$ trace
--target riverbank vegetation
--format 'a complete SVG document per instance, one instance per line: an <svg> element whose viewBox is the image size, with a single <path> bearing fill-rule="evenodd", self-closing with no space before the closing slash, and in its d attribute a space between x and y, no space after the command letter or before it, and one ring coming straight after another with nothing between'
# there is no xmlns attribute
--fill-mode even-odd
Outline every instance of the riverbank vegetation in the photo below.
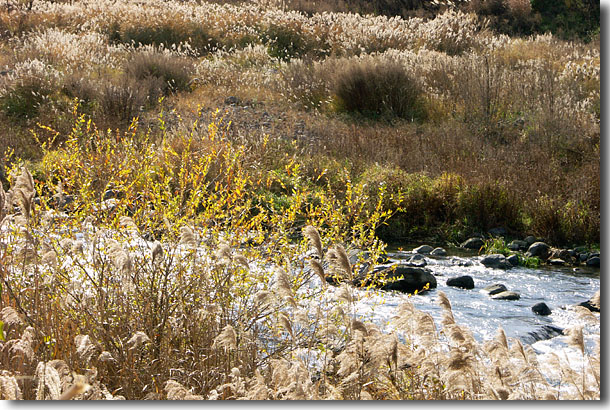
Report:
<svg viewBox="0 0 610 410"><path fill-rule="evenodd" d="M584 349L578 328L569 337L586 364L576 369L559 357L550 388L528 348L500 336L490 345L479 345L452 318L449 301L438 296L447 313L441 327L406 302L394 323L403 336L396 338L350 315L356 292L346 287L325 291L322 268L348 277L353 271L342 247L368 249L373 261L388 243L425 239L458 243L471 235L502 226L514 238L532 234L555 245L600 244L600 48L594 23L567 7L586 28L574 33L561 29L569 19L549 22L539 3L503 2L504 12L484 12L487 0L457 7L422 8L392 13L384 2L321 2L319 14L302 2L56 1L32 1L0 5L0 176L0 236L2 393L3 398L57 398L67 393L84 398L335 398L360 399L599 398L599 354ZM380 6L375 15L348 13L358 3ZM529 29L510 28L521 17ZM556 391L557 381L571 388Z"/></svg>

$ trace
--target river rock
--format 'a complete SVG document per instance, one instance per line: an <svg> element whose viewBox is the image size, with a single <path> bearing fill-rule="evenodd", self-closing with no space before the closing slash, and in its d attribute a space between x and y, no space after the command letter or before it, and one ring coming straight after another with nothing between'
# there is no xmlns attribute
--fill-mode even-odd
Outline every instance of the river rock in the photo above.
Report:
<svg viewBox="0 0 610 410"><path fill-rule="evenodd" d="M520 299L520 295L518 293L510 291L502 291L491 296L492 299L497 300L518 300Z"/></svg>
<svg viewBox="0 0 610 410"><path fill-rule="evenodd" d="M474 281L472 277L467 275L463 276L448 279L446 283L448 287L449 286L456 287L464 289L473 289L474 287Z"/></svg>
<svg viewBox="0 0 610 410"><path fill-rule="evenodd" d="M558 266L562 266L566 264L567 263L563 260L558 258L553 258L555 259L549 259L548 262L549 264Z"/></svg>
<svg viewBox="0 0 610 410"><path fill-rule="evenodd" d="M530 246L537 241L535 237L533 236L526 236L528 237L524 238L524 242L526 243L526 247L528 247Z"/></svg>
<svg viewBox="0 0 610 410"><path fill-rule="evenodd" d="M481 260L481 263L488 268L507 269L513 266L507 261L505 256L501 254L492 254L484 256Z"/></svg>
<svg viewBox="0 0 610 410"><path fill-rule="evenodd" d="M473 237L465 241L460 245L462 248L478 250L483 247L484 243L482 239L477 237Z"/></svg>
<svg viewBox="0 0 610 410"><path fill-rule="evenodd" d="M498 237L502 237L506 235L507 234L507 230L503 227L498 227L488 230L488 233L492 236Z"/></svg>
<svg viewBox="0 0 610 410"><path fill-rule="evenodd" d="M546 259L548 257L550 248L546 243L542 242L536 242L529 246L529 247L526 253L526 256L531 257L538 257L542 259Z"/></svg>
<svg viewBox="0 0 610 410"><path fill-rule="evenodd" d="M518 255L514 254L513 254L506 258L506 260L513 266L518 266L519 264L519 259Z"/></svg>
<svg viewBox="0 0 610 410"><path fill-rule="evenodd" d="M447 255L447 251L443 248L441 247L437 247L431 251L431 255L438 256L445 256Z"/></svg>
<svg viewBox="0 0 610 410"><path fill-rule="evenodd" d="M543 301L532 306L532 310L535 314L539 315L544 316L550 315L552 313L550 309Z"/></svg>
<svg viewBox="0 0 610 410"><path fill-rule="evenodd" d="M406 261L406 265L418 267L423 267L427 265L425 258L422 254L416 254L412 256Z"/></svg>
<svg viewBox="0 0 610 410"><path fill-rule="evenodd" d="M600 266L600 257L598 256L595 256L591 257L586 260L586 265L591 267L595 267L599 268Z"/></svg>
<svg viewBox="0 0 610 410"><path fill-rule="evenodd" d="M524 250L528 248L527 242L520 240L515 240L511 241L507 246L509 250L515 251Z"/></svg>
<svg viewBox="0 0 610 410"><path fill-rule="evenodd" d="M538 341L547 340L560 335L563 335L563 329L556 326L550 325L542 325L532 332L528 332L526 336L521 338L524 343L530 344L534 343Z"/></svg>
<svg viewBox="0 0 610 410"><path fill-rule="evenodd" d="M398 264L391 267L386 278L387 282L381 286L381 290L394 290L405 293L413 293L416 291L422 291L426 284L429 284L429 289L437 288L437 283L436 279L429 269L409 266L402 264Z"/></svg>
<svg viewBox="0 0 610 410"><path fill-rule="evenodd" d="M420 254L430 254L433 249L432 246L428 245L422 245L418 247L414 249L413 248L413 252Z"/></svg>
<svg viewBox="0 0 610 410"><path fill-rule="evenodd" d="M458 258L460 257L455 257L451 259L451 263L453 266L468 267L473 266L473 264L472 260L468 259Z"/></svg>
<svg viewBox="0 0 610 410"><path fill-rule="evenodd" d="M485 287L485 288L481 289L490 296L503 292L507 290L506 286L502 284L494 284Z"/></svg>
<svg viewBox="0 0 610 410"><path fill-rule="evenodd" d="M578 260L581 262L586 262L586 261L589 257L589 253L587 252L583 252L578 255Z"/></svg>
<svg viewBox="0 0 610 410"><path fill-rule="evenodd" d="M587 308L588 309L593 312L600 312L600 292L598 291L592 298L587 301L581 303L577 306L582 306Z"/></svg>

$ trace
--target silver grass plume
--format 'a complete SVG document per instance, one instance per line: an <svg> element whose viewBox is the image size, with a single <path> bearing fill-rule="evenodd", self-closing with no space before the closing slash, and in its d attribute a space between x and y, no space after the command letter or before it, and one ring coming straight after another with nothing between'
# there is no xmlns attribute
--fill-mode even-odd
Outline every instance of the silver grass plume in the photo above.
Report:
<svg viewBox="0 0 610 410"><path fill-rule="evenodd" d="M324 272L324 269L322 265L318 260L312 259L310 261L310 265L315 274L318 276L322 284L322 286L326 286L326 280Z"/></svg>
<svg viewBox="0 0 610 410"><path fill-rule="evenodd" d="M351 320L351 326L354 332L355 331L359 331L363 333L366 337L368 335L368 331L366 327L363 322L354 318L354 319Z"/></svg>
<svg viewBox="0 0 610 410"><path fill-rule="evenodd" d="M248 271L250 269L248 261L246 257L241 254L237 254L233 256L233 261L237 264L241 266Z"/></svg>
<svg viewBox="0 0 610 410"><path fill-rule="evenodd" d="M3 188L2 182L0 180L0 222L3 220L6 213L5 210L6 199L6 195Z"/></svg>
<svg viewBox="0 0 610 410"><path fill-rule="evenodd" d="M438 291L438 303L443 310L442 321L443 326L455 325L455 320L452 311L451 303L446 295L443 291Z"/></svg>
<svg viewBox="0 0 610 410"><path fill-rule="evenodd" d="M292 297L292 292L289 278L287 274L284 269L278 268L276 272L275 278L274 289L280 296L288 296Z"/></svg>
<svg viewBox="0 0 610 410"><path fill-rule="evenodd" d="M332 265L337 269L344 272L350 280L353 279L352 274L352 268L350 263L349 258L345 249L341 244L335 244L327 253L327 258Z"/></svg>
<svg viewBox="0 0 610 410"><path fill-rule="evenodd" d="M303 229L303 233L305 237L309 240L311 244L317 252L319 258L323 258L323 251L321 238L316 228L310 225L308 225Z"/></svg>
<svg viewBox="0 0 610 410"><path fill-rule="evenodd" d="M32 176L26 167L22 167L22 172L16 180L13 189L14 194L13 195L16 201L20 207L23 215L29 220L31 216L32 206L32 202L36 192L35 190L34 181Z"/></svg>
<svg viewBox="0 0 610 410"><path fill-rule="evenodd" d="M0 318L4 324L10 326L19 325L23 323L23 322L16 310L11 306L3 308L0 312Z"/></svg>
<svg viewBox="0 0 610 410"><path fill-rule="evenodd" d="M77 396L86 392L91 389L91 385L87 383L84 376L77 375L74 382L71 387L64 392L59 398L59 400L70 400Z"/></svg>
<svg viewBox="0 0 610 410"><path fill-rule="evenodd" d="M88 363L92 357L98 350L96 346L92 342L88 335L77 335L74 339L75 344L77 348L76 352L80 360L84 362L84 363Z"/></svg>
<svg viewBox="0 0 610 410"><path fill-rule="evenodd" d="M132 336L126 343L127 344L130 351L135 350L147 343L150 343L150 339L145 333L141 331L136 331Z"/></svg>
<svg viewBox="0 0 610 410"><path fill-rule="evenodd" d="M237 337L236 333L234 329L231 325L226 325L221 332L214 340L213 346L216 347L224 348L225 350L229 349L233 349L237 347Z"/></svg>
<svg viewBox="0 0 610 410"><path fill-rule="evenodd" d="M215 251L214 255L217 259L219 261L222 263L227 263L231 262L232 258L231 253L231 249L228 244L224 243L220 243L218 247L219 248Z"/></svg>
<svg viewBox="0 0 610 410"><path fill-rule="evenodd" d="M193 394L186 388L181 384L176 381L172 380L168 380L165 385L164 389L167 393L167 400L204 400L203 396Z"/></svg>
<svg viewBox="0 0 610 410"><path fill-rule="evenodd" d="M186 226L184 226L180 228L180 239L179 243L188 247L192 248L196 248L197 246L197 241L195 235L193 231L190 227Z"/></svg>
<svg viewBox="0 0 610 410"><path fill-rule="evenodd" d="M160 242L159 241L155 241L152 247L151 254L152 258L152 262L154 265L157 261L161 261L163 257L163 248Z"/></svg>
<svg viewBox="0 0 610 410"><path fill-rule="evenodd" d="M8 371L2 370L0 373L0 400L22 400L22 394L15 376Z"/></svg>
<svg viewBox="0 0 610 410"><path fill-rule="evenodd" d="M127 216L121 216L119 220L119 226L123 227L129 231L136 232L138 232L138 228L137 226L131 217Z"/></svg>
<svg viewBox="0 0 610 410"><path fill-rule="evenodd" d="M284 312L280 312L278 315L278 320L281 326L290 334L292 339L294 339L294 335L292 327L288 315Z"/></svg>
<svg viewBox="0 0 610 410"><path fill-rule="evenodd" d="M583 325L578 325L566 330L565 332L568 337L567 342L568 345L577 349L584 355L585 351L584 339L583 334Z"/></svg>
<svg viewBox="0 0 610 410"><path fill-rule="evenodd" d="M44 362L39 362L35 372L35 378L37 381L36 396L36 400L58 400L61 394L61 383L58 371L52 366Z"/></svg>

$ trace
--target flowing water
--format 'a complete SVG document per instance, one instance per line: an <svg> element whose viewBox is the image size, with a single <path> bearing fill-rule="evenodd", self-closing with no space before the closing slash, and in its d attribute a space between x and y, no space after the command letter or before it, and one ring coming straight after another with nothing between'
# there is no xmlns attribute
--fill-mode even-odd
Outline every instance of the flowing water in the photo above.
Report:
<svg viewBox="0 0 610 410"><path fill-rule="evenodd" d="M398 306L407 299L417 308L432 315L440 327L442 311L437 302L437 292L443 290L450 300L456 322L467 327L479 342L492 339L501 326L508 337L520 339L524 344L530 344L538 354L566 352L566 337L557 332L549 331L549 326L565 329L581 324L585 326L584 331L587 348L593 348L595 335L600 333L599 323L588 322L569 307L588 300L600 289L600 270L595 268L579 267L577 272L573 267L542 266L538 268L515 267L507 270L487 268L480 263L480 256L457 249L448 249L449 255L444 257L426 256L426 268L430 269L437 279L437 288L415 296L409 296L395 292L375 291L361 291L357 311L358 315L383 327L388 324L397 311ZM492 300L482 289L496 283L504 284L508 290L520 293L520 300ZM469 290L446 286L448 279L469 274L474 279L475 289ZM540 301L546 303L553 313L548 316L540 316L533 313L531 307ZM411 252L395 251L388 254L392 262L398 262L412 256Z"/></svg>

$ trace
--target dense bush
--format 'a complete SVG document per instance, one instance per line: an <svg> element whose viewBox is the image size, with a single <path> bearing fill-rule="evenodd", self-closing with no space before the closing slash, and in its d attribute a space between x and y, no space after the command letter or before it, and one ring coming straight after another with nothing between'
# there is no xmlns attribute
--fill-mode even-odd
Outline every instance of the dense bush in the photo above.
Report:
<svg viewBox="0 0 610 410"><path fill-rule="evenodd" d="M112 42L119 43L139 45L150 45L158 47L162 45L169 48L173 45L177 46L187 43L190 45L191 49L201 55L207 54L215 49L219 46L219 42L200 24L189 23L177 21L172 22L165 22L164 24L150 25L143 24L127 25L113 24L107 29L109 37Z"/></svg>
<svg viewBox="0 0 610 410"><path fill-rule="evenodd" d="M136 53L129 61L126 66L125 71L128 75L139 81L144 80L148 80L152 78L161 80L163 84L162 88L162 92L166 94L170 92L183 91L189 91L192 77L193 67L189 60L175 56L152 52L144 52L142 53Z"/></svg>
<svg viewBox="0 0 610 410"><path fill-rule="evenodd" d="M401 64L388 61L353 61L337 74L333 89L333 93L337 110L361 115L368 118L390 117L396 117L412 121L416 121L424 119L426 115L420 87L416 80L412 78Z"/></svg>

